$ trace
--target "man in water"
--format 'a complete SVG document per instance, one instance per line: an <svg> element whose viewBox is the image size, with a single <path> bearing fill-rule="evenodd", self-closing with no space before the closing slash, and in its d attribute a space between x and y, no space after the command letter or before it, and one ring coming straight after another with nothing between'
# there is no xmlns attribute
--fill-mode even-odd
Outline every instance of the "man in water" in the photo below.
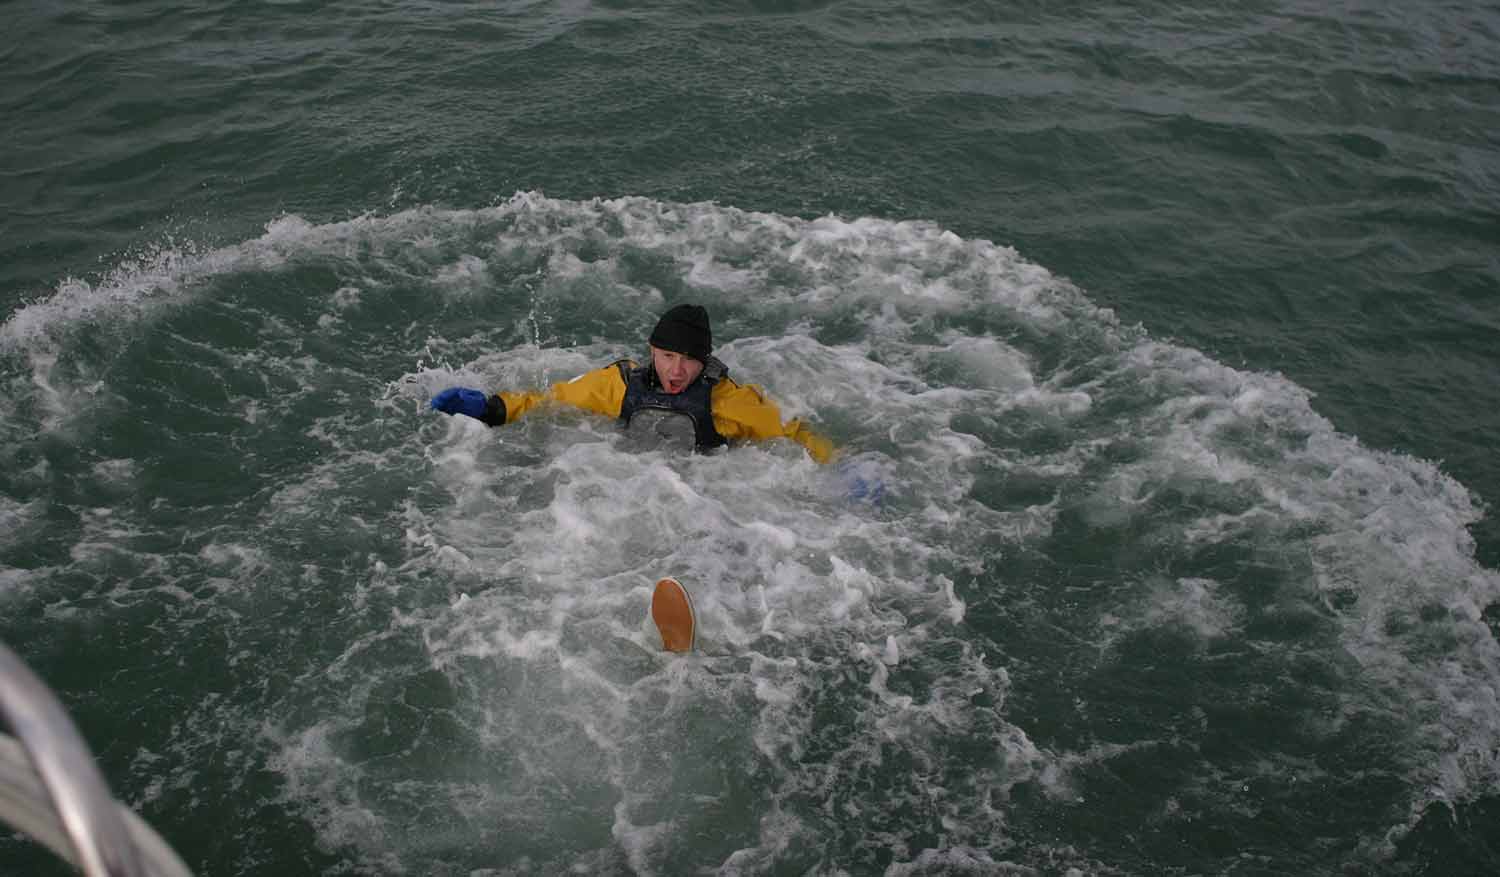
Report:
<svg viewBox="0 0 1500 877"><path fill-rule="evenodd" d="M641 415L663 416L690 421L696 450L705 451L736 441L788 438L803 446L816 461L826 464L833 456L833 444L796 419L783 424L777 405L765 397L756 385L740 385L728 377L728 368L712 354L712 338L708 313L702 306L688 304L672 307L662 316L649 337L651 362L643 366L627 358L541 391L503 392L487 396L482 391L459 387L445 389L431 399L431 408L449 414L464 414L494 427L513 422L543 402L556 401L619 419L627 427Z"/></svg>

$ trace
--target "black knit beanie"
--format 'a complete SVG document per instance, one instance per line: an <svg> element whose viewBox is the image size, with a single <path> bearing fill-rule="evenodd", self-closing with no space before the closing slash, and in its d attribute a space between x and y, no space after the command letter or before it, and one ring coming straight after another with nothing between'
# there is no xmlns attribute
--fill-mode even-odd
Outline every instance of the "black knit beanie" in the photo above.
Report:
<svg viewBox="0 0 1500 877"><path fill-rule="evenodd" d="M698 305L686 304L673 307L662 316L650 335L649 343L658 348L683 354L703 362L707 360L712 351L712 340L709 318L706 309Z"/></svg>

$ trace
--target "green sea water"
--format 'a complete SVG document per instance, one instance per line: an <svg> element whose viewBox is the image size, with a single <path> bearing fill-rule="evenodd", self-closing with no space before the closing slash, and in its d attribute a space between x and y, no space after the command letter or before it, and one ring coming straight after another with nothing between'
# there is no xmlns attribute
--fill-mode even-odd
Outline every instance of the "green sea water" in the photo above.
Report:
<svg viewBox="0 0 1500 877"><path fill-rule="evenodd" d="M1500 864L1500 526L1489 506L1500 493L1500 236L1500 7L1477 3L522 3L8 3L0 64L0 636L58 691L114 788L202 874L1491 874ZM608 422L554 410L498 431L430 413L426 400L443 386L536 387L635 354L661 309L688 300L710 308L719 358L841 446L845 467L819 467L786 443L697 458L635 447ZM672 660L656 651L645 612L651 581L666 573L689 583L702 620L698 655ZM0 873L69 873L33 844L0 837ZM851 490L853 475L886 485L878 501Z"/></svg>

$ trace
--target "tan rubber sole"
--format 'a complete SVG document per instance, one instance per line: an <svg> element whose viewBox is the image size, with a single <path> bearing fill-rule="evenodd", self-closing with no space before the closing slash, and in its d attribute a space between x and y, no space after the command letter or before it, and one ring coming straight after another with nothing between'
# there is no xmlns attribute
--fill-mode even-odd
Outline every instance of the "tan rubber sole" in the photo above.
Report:
<svg viewBox="0 0 1500 877"><path fill-rule="evenodd" d="M668 577L658 580L651 600L651 615L661 635L664 650L681 653L692 651L695 644L696 626L696 616L689 593L676 579Z"/></svg>

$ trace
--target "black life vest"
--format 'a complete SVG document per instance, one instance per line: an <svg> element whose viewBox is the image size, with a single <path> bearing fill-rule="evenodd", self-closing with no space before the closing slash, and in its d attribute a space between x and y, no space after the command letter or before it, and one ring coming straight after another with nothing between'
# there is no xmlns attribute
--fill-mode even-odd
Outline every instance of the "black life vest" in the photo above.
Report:
<svg viewBox="0 0 1500 877"><path fill-rule="evenodd" d="M628 427L637 413L648 409L673 413L690 418L693 424L696 450L702 452L728 444L714 426L711 407L711 395L714 385L727 376L728 369L722 362L710 356L698 378L680 393L671 394L664 392L651 364L641 366L626 358L615 363L625 383L626 389L619 416L621 427Z"/></svg>

